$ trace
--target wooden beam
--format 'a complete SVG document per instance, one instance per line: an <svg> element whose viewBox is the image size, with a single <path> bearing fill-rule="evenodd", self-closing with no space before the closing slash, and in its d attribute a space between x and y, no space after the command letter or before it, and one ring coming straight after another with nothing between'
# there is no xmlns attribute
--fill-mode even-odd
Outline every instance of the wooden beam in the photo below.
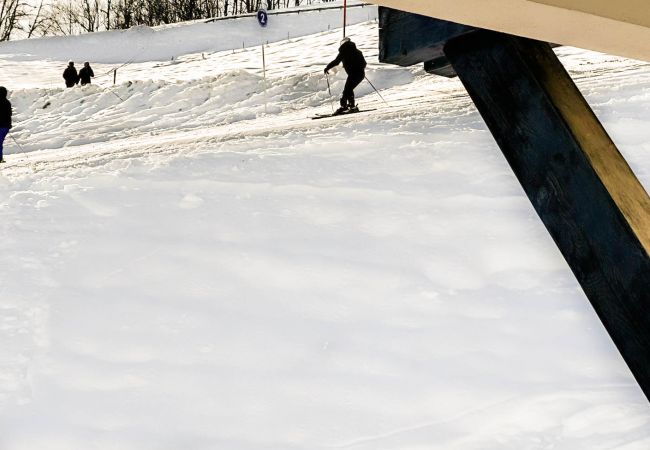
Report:
<svg viewBox="0 0 650 450"><path fill-rule="evenodd" d="M391 8L379 7L379 61L402 66L407 66L428 61L438 61L438 65L442 67L448 64L443 51L444 44L450 39L475 30L474 28L451 22L431 18L427 16L408 13Z"/></svg>
<svg viewBox="0 0 650 450"><path fill-rule="evenodd" d="M650 8L647 0L445 0L370 0L372 3L434 18L466 25L564 45L568 45L641 60L650 61Z"/></svg>
<svg viewBox="0 0 650 450"><path fill-rule="evenodd" d="M451 64L446 57L440 57L435 59L424 62L424 69L427 73L435 75L443 76L447 78L453 78L457 76Z"/></svg>
<svg viewBox="0 0 650 450"><path fill-rule="evenodd" d="M548 44L483 30L450 39L444 46L444 52L469 93L538 214L556 243L646 396L650 401L650 199L645 191Z"/></svg>

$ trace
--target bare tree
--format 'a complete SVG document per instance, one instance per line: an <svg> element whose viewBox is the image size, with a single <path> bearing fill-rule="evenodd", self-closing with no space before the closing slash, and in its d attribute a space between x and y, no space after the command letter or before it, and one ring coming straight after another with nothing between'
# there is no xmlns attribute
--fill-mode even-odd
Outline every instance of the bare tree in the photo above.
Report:
<svg viewBox="0 0 650 450"><path fill-rule="evenodd" d="M94 32L99 30L100 26L100 6L98 0L81 0L75 18L77 20L77 24L83 32Z"/></svg>
<svg viewBox="0 0 650 450"><path fill-rule="evenodd" d="M200 8L200 4L198 0L173 0L171 5L175 21L185 21L198 19L203 17L202 12Z"/></svg>
<svg viewBox="0 0 650 450"><path fill-rule="evenodd" d="M24 18L26 5L20 0L0 0L0 41L4 41L9 40L14 32L20 29L20 21Z"/></svg>
<svg viewBox="0 0 650 450"><path fill-rule="evenodd" d="M131 0L118 0L117 3L114 3L112 21L110 27L116 29L125 29L135 25L134 20L134 2Z"/></svg>
<svg viewBox="0 0 650 450"><path fill-rule="evenodd" d="M49 31L50 29L53 34L60 35L72 35L77 32L77 28L76 28L78 20L77 15L77 11L71 0L68 1L60 1L52 4L47 17Z"/></svg>
<svg viewBox="0 0 650 450"><path fill-rule="evenodd" d="M16 30L20 30L28 37L51 34L64 35L115 29L124 29L139 25L155 26L183 21L205 19L215 17L252 13L264 6L269 10L304 4L311 4L313 0L39 0L38 6L29 7L24 3L32 0L0 0L0 40L8 40Z"/></svg>
<svg viewBox="0 0 650 450"><path fill-rule="evenodd" d="M209 18L218 17L220 14L220 0L201 0L201 8L204 14L205 18Z"/></svg>
<svg viewBox="0 0 650 450"><path fill-rule="evenodd" d="M110 30L111 28L111 16L112 0L106 0L106 5L105 3L104 9L101 10L103 16L101 20L106 30Z"/></svg>
<svg viewBox="0 0 650 450"><path fill-rule="evenodd" d="M24 28L24 32L26 33L26 37L30 38L37 34L40 35L44 35L48 34L49 30L49 22L44 8L44 4L45 0L41 0L37 7L34 8L31 14L29 14L29 19L27 24Z"/></svg>

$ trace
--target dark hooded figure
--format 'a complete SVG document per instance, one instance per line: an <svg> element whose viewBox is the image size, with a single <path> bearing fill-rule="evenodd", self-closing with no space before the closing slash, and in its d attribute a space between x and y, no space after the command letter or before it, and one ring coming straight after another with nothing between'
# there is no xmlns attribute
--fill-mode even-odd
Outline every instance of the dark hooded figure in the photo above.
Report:
<svg viewBox="0 0 650 450"><path fill-rule="evenodd" d="M63 77L68 88L73 87L79 82L79 77L73 61L69 61L68 66L63 73Z"/></svg>
<svg viewBox="0 0 650 450"><path fill-rule="evenodd" d="M350 39L346 37L342 40L337 57L327 65L324 71L327 74L329 70L342 62L345 70L348 76L340 101L341 106L335 114L340 114L348 110L353 111L357 110L355 103L354 90L365 78L366 61L362 53Z"/></svg>
<svg viewBox="0 0 650 450"><path fill-rule="evenodd" d="M91 84L91 78L94 77L94 73L91 67L90 66L89 62L84 62L84 67L79 71L79 75L80 83L82 86L87 84Z"/></svg>
<svg viewBox="0 0 650 450"><path fill-rule="evenodd" d="M0 86L0 163L4 163L3 154L3 146L4 140L12 126L12 107L10 102L7 98L7 88Z"/></svg>

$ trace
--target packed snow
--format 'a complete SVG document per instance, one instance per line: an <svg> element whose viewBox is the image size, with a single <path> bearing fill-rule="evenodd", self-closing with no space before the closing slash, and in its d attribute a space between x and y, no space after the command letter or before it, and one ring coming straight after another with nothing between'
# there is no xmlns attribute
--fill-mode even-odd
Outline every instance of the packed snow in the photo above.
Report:
<svg viewBox="0 0 650 450"><path fill-rule="evenodd" d="M341 70L331 76L331 98L321 69L335 56L342 30L317 12L282 16L275 29L257 30L253 18L202 24L0 44L0 84L8 87L15 114L0 178L0 450L119 449L482 449L647 450L650 446L650 407L536 214L459 81L426 75L421 67L403 68L378 64L376 9L365 7L348 30L369 61L367 74L390 106L386 105L365 81L356 92L364 114L312 121L313 114L330 112L346 80ZM558 48L558 54L646 188L650 185L650 64L569 48ZM61 74L69 58L93 63L97 78L91 86L64 89ZM258 40L242 49L241 38L255 34ZM259 43L268 41L265 72ZM115 86L110 70L119 67Z"/></svg>

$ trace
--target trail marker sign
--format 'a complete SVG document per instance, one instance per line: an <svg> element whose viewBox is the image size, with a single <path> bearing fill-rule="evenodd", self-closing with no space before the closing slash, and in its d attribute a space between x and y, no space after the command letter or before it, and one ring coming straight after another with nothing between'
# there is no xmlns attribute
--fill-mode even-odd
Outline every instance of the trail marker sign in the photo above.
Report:
<svg viewBox="0 0 650 450"><path fill-rule="evenodd" d="M262 9L258 10L256 15L258 22L262 27L266 27L268 23L268 14L266 10L265 9Z"/></svg>

